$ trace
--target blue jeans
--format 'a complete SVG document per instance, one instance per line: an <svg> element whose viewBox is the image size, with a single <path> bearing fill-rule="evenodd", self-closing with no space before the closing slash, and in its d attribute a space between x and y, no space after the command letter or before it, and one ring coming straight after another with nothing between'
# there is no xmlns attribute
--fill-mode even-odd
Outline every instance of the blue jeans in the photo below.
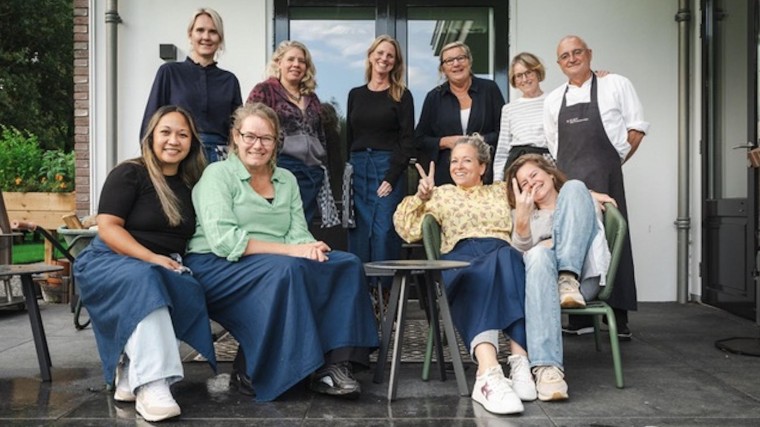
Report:
<svg viewBox="0 0 760 427"><path fill-rule="evenodd" d="M550 365L563 369L563 352L561 330L561 314L557 280L560 271L572 272L580 277L584 261L597 230L595 204L587 188L581 181L571 180L564 184L559 194L553 221L553 247L549 248L540 244L527 251L524 256L526 275L526 298L525 307L527 342L527 350L532 366Z"/></svg>
<svg viewBox="0 0 760 427"><path fill-rule="evenodd" d="M223 136L216 134L205 133L201 133L199 137L201 141L205 156L208 163L212 163L217 161L222 160L218 155L219 147L223 148L227 146L228 142Z"/></svg>
<svg viewBox="0 0 760 427"><path fill-rule="evenodd" d="M303 162L293 157L286 155L279 155L277 161L278 166L289 170L296 177L303 206L303 210L307 225L311 225L318 210L318 202L317 198L324 179L324 172L320 166L308 166Z"/></svg>

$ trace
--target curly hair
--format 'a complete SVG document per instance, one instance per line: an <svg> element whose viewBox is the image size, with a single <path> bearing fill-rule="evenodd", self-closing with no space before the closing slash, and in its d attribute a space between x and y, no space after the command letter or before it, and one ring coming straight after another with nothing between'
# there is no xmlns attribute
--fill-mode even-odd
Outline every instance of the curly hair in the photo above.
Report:
<svg viewBox="0 0 760 427"><path fill-rule="evenodd" d="M299 84L299 92L303 95L309 95L313 93L317 87L316 78L316 71L311 54L305 44L297 41L285 40L280 43L273 54L268 67L268 76L280 79L280 73L279 64L286 52L294 48L298 48L303 52L306 63L306 71Z"/></svg>

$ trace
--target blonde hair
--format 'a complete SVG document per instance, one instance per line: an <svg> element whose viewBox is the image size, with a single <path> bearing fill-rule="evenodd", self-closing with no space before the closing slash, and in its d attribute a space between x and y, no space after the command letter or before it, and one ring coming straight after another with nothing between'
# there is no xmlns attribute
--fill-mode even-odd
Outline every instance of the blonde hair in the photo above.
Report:
<svg viewBox="0 0 760 427"><path fill-rule="evenodd" d="M392 99L396 102L400 102L406 87L404 81L405 66L399 43L395 39L388 35L381 35L374 40L367 51L367 56L365 62L365 81L369 83L372 76L372 67L370 61L370 57L380 44L384 42L390 43L395 48L395 59L394 66L389 74L390 86L389 93Z"/></svg>
<svg viewBox="0 0 760 427"><path fill-rule="evenodd" d="M219 47L215 56L224 50L225 46L224 39L225 41L223 21L220 15L214 9L208 8L200 8L195 11L190 20L187 30L188 36L190 36L194 27L196 21L199 16L204 15L208 16L212 21L220 38L220 42Z"/></svg>
<svg viewBox="0 0 760 427"><path fill-rule="evenodd" d="M274 110L262 103L258 102L245 104L237 108L232 115L232 126L230 130L230 136L229 147L236 155L238 152L238 146L234 143L236 135L235 132L239 132L244 120L251 116L258 117L268 122L272 128L276 141L273 147L272 155L268 163L271 174L275 170L277 162L277 154L279 150L281 137L280 134L280 126L278 117Z"/></svg>
<svg viewBox="0 0 760 427"><path fill-rule="evenodd" d="M268 68L268 75L272 77L280 78L279 64L287 51L293 48L299 48L304 54L306 65L306 71L299 84L299 92L303 95L309 95L314 92L317 86L316 79L316 70L310 53L307 47L302 43L297 41L285 40L279 44L272 56Z"/></svg>
<svg viewBox="0 0 760 427"><path fill-rule="evenodd" d="M179 225L182 220L182 213L177 196L170 188L162 171L162 166L153 149L153 134L161 119L168 114L176 112L182 115L186 120L191 133L191 141L190 152L180 163L178 171L179 176L188 188L192 188L199 180L206 165L206 160L196 128L192 117L187 111L180 107L172 105L168 105L160 108L153 114L146 128L146 132L141 141L141 157L128 161L143 165L148 172L151 182L154 187L160 202L162 210L170 225L174 227Z"/></svg>
<svg viewBox="0 0 760 427"><path fill-rule="evenodd" d="M525 52L521 52L512 59L509 70L509 82L512 87L516 87L515 74L514 69L515 65L519 64L526 68L529 71L537 72L538 81L541 82L545 79L545 69L540 59L531 53Z"/></svg>

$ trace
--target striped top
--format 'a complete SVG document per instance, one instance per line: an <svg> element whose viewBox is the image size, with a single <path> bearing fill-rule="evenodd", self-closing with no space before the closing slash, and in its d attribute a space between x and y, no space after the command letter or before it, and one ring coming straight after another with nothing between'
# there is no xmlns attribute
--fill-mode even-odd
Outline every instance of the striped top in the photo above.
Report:
<svg viewBox="0 0 760 427"><path fill-rule="evenodd" d="M547 143L543 127L543 109L545 94L535 98L519 98L505 105L502 110L500 131L494 161L494 181L502 181L504 177L504 172L510 149L515 146L530 146L546 148Z"/></svg>

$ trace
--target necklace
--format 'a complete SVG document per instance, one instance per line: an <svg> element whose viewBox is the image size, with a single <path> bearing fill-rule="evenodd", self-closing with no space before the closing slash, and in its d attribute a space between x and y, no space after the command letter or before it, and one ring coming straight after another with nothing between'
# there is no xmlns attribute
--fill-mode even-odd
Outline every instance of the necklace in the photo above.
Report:
<svg viewBox="0 0 760 427"><path fill-rule="evenodd" d="M298 89L297 87L296 90L296 94L293 94L293 93L281 80L280 83L282 87L285 91L288 97L296 103L300 102L302 98L302 95Z"/></svg>
<svg viewBox="0 0 760 427"><path fill-rule="evenodd" d="M300 100L301 102L302 96L300 92L296 95L295 95L288 90L286 89L287 96L292 100L299 104Z"/></svg>

